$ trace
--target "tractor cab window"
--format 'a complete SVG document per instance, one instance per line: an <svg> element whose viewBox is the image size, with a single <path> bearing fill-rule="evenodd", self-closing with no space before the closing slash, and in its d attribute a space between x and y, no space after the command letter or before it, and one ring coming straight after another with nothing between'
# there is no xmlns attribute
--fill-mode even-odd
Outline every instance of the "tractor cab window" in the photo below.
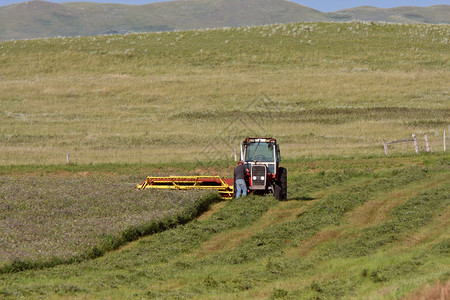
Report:
<svg viewBox="0 0 450 300"><path fill-rule="evenodd" d="M251 162L257 161L260 162L274 162L274 147L275 146L270 143L260 142L254 142L256 143L252 143L247 146L246 155L246 161Z"/></svg>

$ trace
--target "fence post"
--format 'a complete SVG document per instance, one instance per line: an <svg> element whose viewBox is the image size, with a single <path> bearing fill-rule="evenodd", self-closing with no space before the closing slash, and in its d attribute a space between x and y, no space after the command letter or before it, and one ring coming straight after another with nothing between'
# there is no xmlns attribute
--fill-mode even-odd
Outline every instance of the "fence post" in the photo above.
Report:
<svg viewBox="0 0 450 300"><path fill-rule="evenodd" d="M415 133L414 135L413 133L412 136L414 143L415 151L418 155L419 151L419 148L418 143L416 137Z"/></svg>
<svg viewBox="0 0 450 300"><path fill-rule="evenodd" d="M387 157L389 153L388 150L388 146L385 140L383 140L383 141L384 150L386 155Z"/></svg>
<svg viewBox="0 0 450 300"><path fill-rule="evenodd" d="M69 158L69 153L66 153L66 163L69 164L70 163Z"/></svg>
<svg viewBox="0 0 450 300"><path fill-rule="evenodd" d="M430 147L428 139L428 136L426 135L424 135L424 137L426 145L426 152L429 153L430 151Z"/></svg>
<svg viewBox="0 0 450 300"><path fill-rule="evenodd" d="M446 151L446 131L444 130L443 138L444 152Z"/></svg>
<svg viewBox="0 0 450 300"><path fill-rule="evenodd" d="M236 163L237 159L237 150L238 149L234 148L234 160Z"/></svg>

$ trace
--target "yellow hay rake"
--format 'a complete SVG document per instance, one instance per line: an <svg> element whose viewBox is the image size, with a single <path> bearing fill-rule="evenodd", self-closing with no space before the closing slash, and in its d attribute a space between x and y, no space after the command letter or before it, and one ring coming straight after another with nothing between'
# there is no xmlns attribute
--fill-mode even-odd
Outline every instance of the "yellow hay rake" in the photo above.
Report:
<svg viewBox="0 0 450 300"><path fill-rule="evenodd" d="M229 199L233 197L233 178L223 178L219 176L170 176L166 177L149 177L141 183L136 186L136 189L164 189L185 190L200 189L213 190L217 190L222 197Z"/></svg>

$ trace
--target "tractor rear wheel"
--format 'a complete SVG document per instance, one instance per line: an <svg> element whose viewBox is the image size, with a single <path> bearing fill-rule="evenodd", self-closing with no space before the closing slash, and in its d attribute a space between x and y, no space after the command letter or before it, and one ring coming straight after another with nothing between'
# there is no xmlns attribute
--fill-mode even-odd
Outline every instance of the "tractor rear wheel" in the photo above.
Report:
<svg viewBox="0 0 450 300"><path fill-rule="evenodd" d="M287 169L283 167L280 167L279 170L280 174L280 178L281 196L281 200L287 200Z"/></svg>
<svg viewBox="0 0 450 300"><path fill-rule="evenodd" d="M286 200L287 198L287 172L286 168L281 167L279 168L278 169L278 179L275 184L274 187L274 197L278 200Z"/></svg>

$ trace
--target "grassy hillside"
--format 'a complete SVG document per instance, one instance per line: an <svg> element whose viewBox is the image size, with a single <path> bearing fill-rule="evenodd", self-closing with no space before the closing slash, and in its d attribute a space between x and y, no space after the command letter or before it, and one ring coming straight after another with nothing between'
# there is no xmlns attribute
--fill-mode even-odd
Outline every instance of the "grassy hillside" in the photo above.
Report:
<svg viewBox="0 0 450 300"><path fill-rule="evenodd" d="M130 32L150 32L228 27L251 26L270 24L281 24L295 22L323 22L328 21L337 22L358 20L367 21L405 23L422 23L449 24L450 6L446 5L427 7L401 7L389 9L382 9L371 7L362 7L330 13L325 13L284 0L199 0L163 2L144 5L127 5L78 2L60 4L37 0L21 3L16 5L0 6L0 40L24 39L66 36L88 36L106 34L124 34Z"/></svg>
<svg viewBox="0 0 450 300"><path fill-rule="evenodd" d="M450 5L435 5L437 6L424 7L404 6L387 9L365 6L342 10L327 15L335 19L335 20L348 21L356 20L365 21L381 21L397 23L431 23L444 24L449 22L450 9Z"/></svg>
<svg viewBox="0 0 450 300"><path fill-rule="evenodd" d="M185 225L147 237L93 260L43 269L0 274L0 295L4 298L113 298L182 298L203 299L268 298L309 299L352 298L397 299L406 295L422 295L429 300L431 295L448 292L450 258L449 253L449 193L450 155L429 155L388 158L348 158L291 160L284 163L289 172L289 201L277 202L271 197L251 197L218 203L198 219ZM108 173L100 174L111 178L125 171L124 166L111 166ZM145 168L168 167L161 165L140 165ZM73 171L84 170L83 166L72 166ZM26 174L31 169L21 169ZM102 193L110 194L105 188Z"/></svg>
<svg viewBox="0 0 450 300"><path fill-rule="evenodd" d="M447 130L450 117L448 81L450 75L448 41L449 25L399 25L348 23L343 24L315 23L194 31L4 42L0 44L0 165L19 164L65 164L67 152L71 163L148 162L229 160L242 138L248 135L271 135L278 138L284 158L330 155L379 155L383 153L382 141L410 138L412 133L417 134L421 148L425 148L424 135L428 135L433 151L442 151L442 133ZM411 153L413 144L399 144L391 149L391 154Z"/></svg>
<svg viewBox="0 0 450 300"><path fill-rule="evenodd" d="M0 40L65 36L83 36L116 33L123 34L129 32L150 32L225 27L250 26L279 23L325 21L329 20L324 13L283 0L205 0L175 1L138 5L105 4L76 2L60 4L37 0L25 2L20 4L0 7Z"/></svg>

